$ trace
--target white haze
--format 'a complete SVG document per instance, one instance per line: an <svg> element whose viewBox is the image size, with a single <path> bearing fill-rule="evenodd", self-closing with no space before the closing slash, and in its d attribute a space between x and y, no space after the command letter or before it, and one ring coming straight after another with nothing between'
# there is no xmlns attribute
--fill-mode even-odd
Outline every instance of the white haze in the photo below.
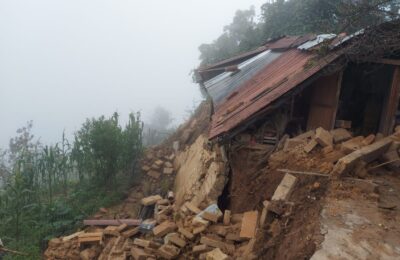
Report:
<svg viewBox="0 0 400 260"><path fill-rule="evenodd" d="M103 115L110 115L117 110L125 120L130 111L141 111L145 120L149 118L155 106L159 105L171 111L177 124L183 120L185 111L201 100L198 88L192 81L189 73L199 62L198 46L202 43L210 42L221 34L223 26L230 23L237 9L246 9L253 5L258 9L265 0L172 0L168 1L158 0L111 0L107 1L93 0L25 0L0 0L0 147L5 148L10 137L14 136L16 129L24 125L29 119L34 121L34 134L46 143L53 143L59 140L64 129L69 137L84 122L85 118Z"/></svg>

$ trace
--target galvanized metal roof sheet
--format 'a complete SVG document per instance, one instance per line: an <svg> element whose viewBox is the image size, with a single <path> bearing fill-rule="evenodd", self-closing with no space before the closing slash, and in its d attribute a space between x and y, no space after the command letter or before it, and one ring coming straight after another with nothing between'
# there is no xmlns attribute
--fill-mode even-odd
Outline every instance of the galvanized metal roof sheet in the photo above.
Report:
<svg viewBox="0 0 400 260"><path fill-rule="evenodd" d="M330 40L336 37L338 35L334 34L320 34L313 40L308 41L298 47L299 50L308 50L314 47L327 40Z"/></svg>
<svg viewBox="0 0 400 260"><path fill-rule="evenodd" d="M238 65L238 71L232 72L225 72L205 82L204 84L216 107L222 102L224 101L224 98L229 96L235 91L244 83L249 80L258 72L270 63L281 55L281 53L268 50L261 53L256 56L245 61Z"/></svg>
<svg viewBox="0 0 400 260"><path fill-rule="evenodd" d="M313 75L320 70L326 65L334 60L338 56L335 54L331 54L324 58L308 63L314 56L311 52L304 52L297 49L291 49L280 55L280 56L257 72L253 77L242 84L235 95L230 95L225 102L220 104L216 109L212 119L212 124L209 137L212 138L227 132L235 128L258 112L265 108L277 99Z"/></svg>

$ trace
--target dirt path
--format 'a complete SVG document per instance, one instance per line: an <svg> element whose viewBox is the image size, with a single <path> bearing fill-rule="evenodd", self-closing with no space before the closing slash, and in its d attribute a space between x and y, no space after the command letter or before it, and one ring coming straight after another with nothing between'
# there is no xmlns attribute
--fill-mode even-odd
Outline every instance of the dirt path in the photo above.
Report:
<svg viewBox="0 0 400 260"><path fill-rule="evenodd" d="M325 236L324 240L311 259L315 260L332 259L400 259L400 228L398 224L400 220L400 182L397 178L389 176L373 178L380 182L377 193L370 193L365 190L362 192L354 192L354 186L346 191L345 190L350 187L342 187L341 191L333 190L329 194L321 214L321 234ZM343 196L344 191L349 196ZM388 207L392 209L385 209L380 207Z"/></svg>

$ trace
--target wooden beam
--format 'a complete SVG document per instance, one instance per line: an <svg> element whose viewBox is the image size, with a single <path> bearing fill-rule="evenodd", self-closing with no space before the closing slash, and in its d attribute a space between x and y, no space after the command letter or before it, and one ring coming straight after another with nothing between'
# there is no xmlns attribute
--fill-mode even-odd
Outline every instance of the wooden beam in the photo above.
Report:
<svg viewBox="0 0 400 260"><path fill-rule="evenodd" d="M375 62L380 63L390 65L400 66L400 60L390 59L380 59Z"/></svg>
<svg viewBox="0 0 400 260"><path fill-rule="evenodd" d="M380 132L384 134L384 135L388 135L392 133L394 127L395 121L395 117L399 101L400 89L400 66L396 66L393 73L392 82L389 90L388 90L381 116L380 128Z"/></svg>

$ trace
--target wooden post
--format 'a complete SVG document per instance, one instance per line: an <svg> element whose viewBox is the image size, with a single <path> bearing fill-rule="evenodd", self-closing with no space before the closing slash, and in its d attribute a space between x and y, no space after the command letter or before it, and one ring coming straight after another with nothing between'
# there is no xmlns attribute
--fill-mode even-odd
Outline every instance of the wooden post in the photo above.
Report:
<svg viewBox="0 0 400 260"><path fill-rule="evenodd" d="M395 117L398 106L399 101L400 89L400 66L396 66L394 71L391 85L386 99L382 110L382 114L380 126L380 132L385 135L391 134L393 130L395 122Z"/></svg>

